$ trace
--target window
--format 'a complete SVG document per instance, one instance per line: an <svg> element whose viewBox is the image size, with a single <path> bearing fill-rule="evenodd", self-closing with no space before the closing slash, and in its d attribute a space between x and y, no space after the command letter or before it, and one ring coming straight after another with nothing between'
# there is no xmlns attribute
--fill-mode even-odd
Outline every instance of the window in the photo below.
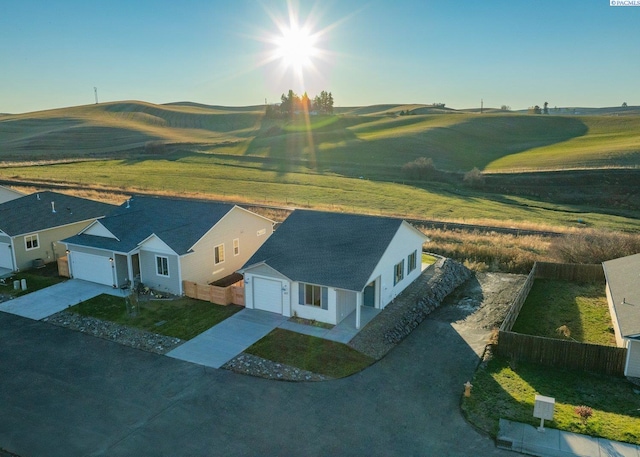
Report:
<svg viewBox="0 0 640 457"><path fill-rule="evenodd" d="M168 277L169 275L168 261L168 257L160 256L156 256L156 261L157 275L159 276L163 276Z"/></svg>
<svg viewBox="0 0 640 457"><path fill-rule="evenodd" d="M408 271L409 273L416 269L417 265L417 250L416 250L408 256Z"/></svg>
<svg viewBox="0 0 640 457"><path fill-rule="evenodd" d="M220 263L224 262L224 244L220 244L220 245L214 247L214 264L216 265Z"/></svg>
<svg viewBox="0 0 640 457"><path fill-rule="evenodd" d="M328 288L320 286L309 284L300 283L299 288L299 302L301 305L312 306L327 310L328 308Z"/></svg>
<svg viewBox="0 0 640 457"><path fill-rule="evenodd" d="M239 254L239 239L234 239L233 242L233 248L234 256L240 255Z"/></svg>
<svg viewBox="0 0 640 457"><path fill-rule="evenodd" d="M404 260L402 260L402 261L395 265L394 268L394 285L398 284L403 278L404 276Z"/></svg>
<svg viewBox="0 0 640 457"><path fill-rule="evenodd" d="M26 250L30 250L37 249L39 246L39 241L38 236L39 235L35 234L33 235L29 235L25 236L25 244Z"/></svg>

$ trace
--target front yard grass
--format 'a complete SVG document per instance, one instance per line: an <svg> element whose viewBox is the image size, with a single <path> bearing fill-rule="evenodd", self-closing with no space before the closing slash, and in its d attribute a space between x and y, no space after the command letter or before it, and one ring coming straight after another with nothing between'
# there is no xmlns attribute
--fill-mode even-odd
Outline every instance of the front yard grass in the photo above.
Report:
<svg viewBox="0 0 640 457"><path fill-rule="evenodd" d="M545 426L556 429L606 438L612 440L640 444L640 396L634 386L623 378L537 366L533 364L520 363L513 370L505 359L496 357L479 368L472 381L473 387L471 397L463 397L462 409L468 420L481 429L496 437L498 432L498 420L502 418L538 426L541 421L532 417L535 394L556 398L554 421L545 421ZM584 425L574 410L582 404L592 408L594 414Z"/></svg>
<svg viewBox="0 0 640 457"><path fill-rule="evenodd" d="M615 346L615 337L607 303L604 283L577 283L563 280L541 279L536 279L512 330L519 333L554 338L571 339L579 342L604 345Z"/></svg>
<svg viewBox="0 0 640 457"><path fill-rule="evenodd" d="M35 269L19 272L5 280L5 284L0 287L0 294L9 295L15 297L21 296L50 286L64 281L66 278L59 277L57 274L57 264L55 263L48 264L43 268L39 269ZM13 281L20 281L26 279L27 290L23 291L21 289L15 290L13 287Z"/></svg>
<svg viewBox="0 0 640 457"><path fill-rule="evenodd" d="M152 300L139 303L137 316L133 317L128 314L124 298L103 294L67 309L69 311L84 316L88 316L147 331L181 339L188 340L192 338L241 310L242 307L235 305L222 306L203 301L187 298L181 298L173 300Z"/></svg>
<svg viewBox="0 0 640 457"><path fill-rule="evenodd" d="M244 351L245 352L276 362L292 366L315 373L337 378L345 377L358 372L372 364L375 360L343 344L278 328Z"/></svg>

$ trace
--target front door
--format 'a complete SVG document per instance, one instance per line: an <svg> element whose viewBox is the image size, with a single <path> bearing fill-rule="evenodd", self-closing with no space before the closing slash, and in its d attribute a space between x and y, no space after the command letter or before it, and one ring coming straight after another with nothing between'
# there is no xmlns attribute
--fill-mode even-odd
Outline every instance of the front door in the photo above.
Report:
<svg viewBox="0 0 640 457"><path fill-rule="evenodd" d="M375 307L375 281L373 281L365 287L363 297L363 304L364 306Z"/></svg>

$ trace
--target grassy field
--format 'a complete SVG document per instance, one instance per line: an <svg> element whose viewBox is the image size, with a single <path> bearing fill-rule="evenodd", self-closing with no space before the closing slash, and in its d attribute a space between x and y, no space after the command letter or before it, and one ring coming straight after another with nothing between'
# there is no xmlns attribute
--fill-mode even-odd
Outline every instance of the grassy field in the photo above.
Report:
<svg viewBox="0 0 640 457"><path fill-rule="evenodd" d="M506 360L495 358L486 365L478 369L472 381L473 387L471 398L463 398L462 409L468 420L478 427L496 437L498 430L498 419L503 418L538 426L539 420L532 417L535 394L556 398L554 421L544 421L547 427L620 441L640 444L640 413L637 408L638 399L632 384L622 378L579 372L573 372L521 363L514 369L510 367ZM581 405L592 407L593 415L586 425L582 423L575 412L575 408Z"/></svg>
<svg viewBox="0 0 640 457"><path fill-rule="evenodd" d="M243 308L235 305L224 306L217 305L202 301L186 298L171 300L159 300L140 303L139 310L136 317L128 315L124 298L103 294L67 309L68 311L85 316L89 316L127 326L155 333L187 340L192 338L213 326L242 309Z"/></svg>
<svg viewBox="0 0 640 457"><path fill-rule="evenodd" d="M343 344L311 336L300 334L282 329L276 329L268 335L250 347L244 352L277 362L285 364L316 373L338 378L344 377L360 371L373 363L373 359Z"/></svg>
<svg viewBox="0 0 640 457"><path fill-rule="evenodd" d="M551 338L568 339L586 343L615 346L615 338L605 293L605 285L601 283L577 283L568 281L547 279L536 279L531 290L513 327L514 332Z"/></svg>
<svg viewBox="0 0 640 457"><path fill-rule="evenodd" d="M324 209L458 221L501 220L503 224L535 223L567 227L588 226L637 231L635 194L627 189L619 192L608 182L603 191L625 197L618 209L607 200L595 204L591 198L575 198L564 204L539 195L514 194L513 190L488 192L462 185L461 178L454 182L410 181L402 166L420 157L430 157L441 173L467 171L474 167L495 172L531 169L568 169L584 167L640 167L640 116L534 116L501 112L480 114L414 105L387 105L346 110L346 114L311 118L310 125L300 119L287 122L263 118L263 107L227 108L188 103L161 105L138 102L116 102L0 117L0 179L68 183L83 187L103 187L129 192L155 192L300 207L311 206ZM397 116L400 108L424 115Z"/></svg>

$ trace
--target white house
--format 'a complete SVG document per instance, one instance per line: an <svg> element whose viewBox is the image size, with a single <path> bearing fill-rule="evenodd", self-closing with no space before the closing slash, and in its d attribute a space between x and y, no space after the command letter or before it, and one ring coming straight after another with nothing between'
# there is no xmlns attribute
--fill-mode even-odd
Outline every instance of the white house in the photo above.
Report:
<svg viewBox="0 0 640 457"><path fill-rule="evenodd" d="M63 240L67 245L70 273L72 277L115 287L120 287L139 281L153 289L179 295L183 295L183 280L207 284L226 277L236 272L273 232L273 221L238 206L212 202L136 196L126 202L106 217L93 223L77 235Z"/></svg>
<svg viewBox="0 0 640 457"><path fill-rule="evenodd" d="M627 356L624 375L631 377L640 377L640 253L629 256L602 262L606 280L606 294L615 334L617 347L627 347Z"/></svg>
<svg viewBox="0 0 640 457"><path fill-rule="evenodd" d="M333 324L337 324L352 313L356 312L356 327L360 327L361 306L367 306L382 309L420 275L422 246L428 237L402 219L301 210L295 210L240 270L245 276L245 307L251 308Z"/></svg>

